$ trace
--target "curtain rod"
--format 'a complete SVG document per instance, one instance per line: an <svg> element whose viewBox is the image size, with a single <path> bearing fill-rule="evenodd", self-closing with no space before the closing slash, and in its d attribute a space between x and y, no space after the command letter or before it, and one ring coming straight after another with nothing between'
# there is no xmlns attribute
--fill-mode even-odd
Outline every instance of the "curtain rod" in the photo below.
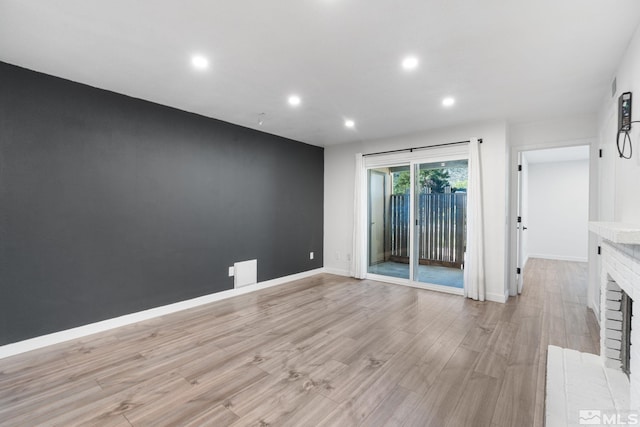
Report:
<svg viewBox="0 0 640 427"><path fill-rule="evenodd" d="M363 157L377 155L387 154L399 152L403 152L407 151L412 152L415 150L418 150L446 146L470 143L470 139L465 141L454 142L425 146L417 147L401 149L379 152L363 154ZM478 142L481 143L483 142L483 138L478 138Z"/></svg>

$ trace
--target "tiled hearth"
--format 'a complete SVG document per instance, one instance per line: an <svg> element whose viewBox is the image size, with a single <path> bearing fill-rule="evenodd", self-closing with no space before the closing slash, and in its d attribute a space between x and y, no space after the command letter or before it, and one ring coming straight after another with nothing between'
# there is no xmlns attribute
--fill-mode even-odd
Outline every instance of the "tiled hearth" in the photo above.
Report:
<svg viewBox="0 0 640 427"><path fill-rule="evenodd" d="M548 351L547 370L546 426L595 425L611 425L604 417L616 414L622 424L632 424L640 410L640 314L631 318L630 356L629 375L622 370L622 360L625 356L625 346L622 304L625 292L631 301L640 297L640 225L595 222L589 224L589 229L603 239L601 246L601 269L600 288L601 292L600 317L600 356L550 346ZM603 416L601 423L589 422ZM634 310L640 313L640 302Z"/></svg>

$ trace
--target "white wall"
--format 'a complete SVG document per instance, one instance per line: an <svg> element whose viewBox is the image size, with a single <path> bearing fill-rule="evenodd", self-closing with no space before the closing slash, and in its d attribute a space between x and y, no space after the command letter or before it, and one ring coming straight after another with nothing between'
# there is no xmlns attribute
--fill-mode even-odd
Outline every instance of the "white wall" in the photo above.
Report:
<svg viewBox="0 0 640 427"><path fill-rule="evenodd" d="M560 146L577 145L576 141L591 141L597 134L597 114L582 114L576 115L523 123L517 123L510 126L509 131L509 145L512 147L524 147L528 149L531 147L539 148Z"/></svg>
<svg viewBox="0 0 640 427"><path fill-rule="evenodd" d="M599 197L597 207L597 215L592 219L600 221L614 221L640 224L640 194L638 189L640 185L640 124L634 124L630 133L634 146L634 154L631 160L620 159L617 153L615 137L617 129L618 99L621 93L629 91L633 92L632 113L633 120L640 120L640 26L636 31L615 73L610 80L617 79L617 91L612 97L611 92L604 94L601 108L598 115L598 122L599 148L603 150L603 157L597 160L597 186ZM589 291L594 309L598 314L600 285L597 279L600 275L601 265L600 257L590 258L590 276ZM590 240L598 246L600 239L594 234L590 232Z"/></svg>
<svg viewBox="0 0 640 427"><path fill-rule="evenodd" d="M605 98L599 115L600 145L604 152L606 161L602 162L600 170L602 198L600 208L602 215L602 220L609 220L640 224L640 123L634 124L630 133L634 149L633 158L629 160L619 158L617 154L615 137L617 128L618 98L621 93L629 91L633 92L632 112L633 120L640 120L640 31L637 30L619 67L615 76L617 80L617 92L613 98L609 92Z"/></svg>
<svg viewBox="0 0 640 427"><path fill-rule="evenodd" d="M325 147L325 207L324 258L326 271L348 275L352 249L354 172L355 152L368 153L460 141L475 137L484 138L481 147L485 218L484 222L486 243L485 250L487 254L485 267L488 299L503 302L506 298L506 211L508 204L506 126L505 122L488 122L438 130L419 134L387 139L332 146Z"/></svg>
<svg viewBox="0 0 640 427"><path fill-rule="evenodd" d="M527 251L530 257L586 262L588 253L589 186L589 160L544 163L529 163L528 168L528 215L523 215L523 223L528 229L523 233L527 235Z"/></svg>

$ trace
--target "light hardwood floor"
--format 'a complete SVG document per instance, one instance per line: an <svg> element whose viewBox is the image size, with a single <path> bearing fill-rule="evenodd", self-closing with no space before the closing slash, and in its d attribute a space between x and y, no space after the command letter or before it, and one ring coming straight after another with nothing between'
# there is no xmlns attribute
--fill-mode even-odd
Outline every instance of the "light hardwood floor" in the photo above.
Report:
<svg viewBox="0 0 640 427"><path fill-rule="evenodd" d="M137 426L185 425L194 426L401 426L543 426L546 347L549 343L590 352L598 352L598 328L594 315L586 309L586 264L531 259L525 274L525 293L505 304L476 302L456 296L369 281L360 281L326 274L95 335L79 340L0 360L0 426L60 425Z"/></svg>

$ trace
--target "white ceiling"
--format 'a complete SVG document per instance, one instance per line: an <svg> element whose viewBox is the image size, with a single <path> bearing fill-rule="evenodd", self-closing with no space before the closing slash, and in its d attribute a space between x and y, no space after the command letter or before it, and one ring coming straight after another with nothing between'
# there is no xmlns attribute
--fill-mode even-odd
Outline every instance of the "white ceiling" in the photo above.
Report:
<svg viewBox="0 0 640 427"><path fill-rule="evenodd" d="M519 122L570 114L595 112L608 90L617 66L640 19L640 1L634 0L327 0L176 0L0 0L0 60L13 64L313 144L328 145L419 132L433 128L496 118ZM208 56L211 66L204 72L195 71L189 63L194 52ZM420 66L409 74L399 64L406 54L419 56ZM291 93L299 94L303 103L294 109L285 102ZM447 110L440 103L446 95L456 97L456 104ZM355 129L346 129L343 124L345 117L355 120ZM265 112L263 126L257 123Z"/></svg>
<svg viewBox="0 0 640 427"><path fill-rule="evenodd" d="M523 154L526 160L530 164L547 163L569 161L589 160L589 146L585 145L584 146L564 147L560 148L536 150L534 151L528 151Z"/></svg>

